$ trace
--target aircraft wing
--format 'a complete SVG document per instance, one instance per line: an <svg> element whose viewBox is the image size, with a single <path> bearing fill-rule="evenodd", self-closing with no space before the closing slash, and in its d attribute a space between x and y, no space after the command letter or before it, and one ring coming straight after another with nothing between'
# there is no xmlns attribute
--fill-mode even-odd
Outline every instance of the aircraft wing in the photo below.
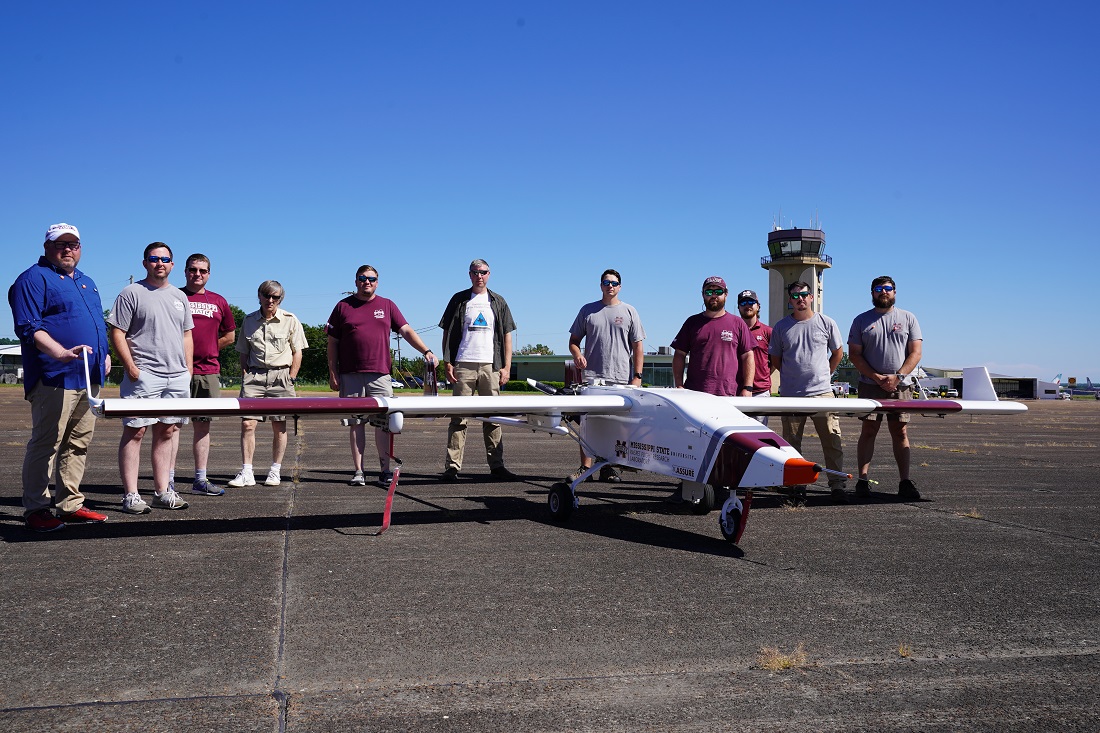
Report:
<svg viewBox="0 0 1100 733"><path fill-rule="evenodd" d="M1010 414L1026 412L1026 406L1014 401L999 401L986 367L976 367L963 369L963 394L966 399L878 400L843 398L830 399L812 398L722 398L745 414L757 416L788 415L809 415L823 413L836 413L850 415L905 412L941 416L948 414Z"/></svg>
<svg viewBox="0 0 1100 733"><path fill-rule="evenodd" d="M256 398L101 399L92 400L92 411L100 417L141 417L174 416L187 417L259 415L332 415L359 416L400 412L410 417L459 416L533 415L608 414L629 412L632 402L627 395L566 395L558 396L527 394L519 395L451 397L411 396L347 398L334 397Z"/></svg>

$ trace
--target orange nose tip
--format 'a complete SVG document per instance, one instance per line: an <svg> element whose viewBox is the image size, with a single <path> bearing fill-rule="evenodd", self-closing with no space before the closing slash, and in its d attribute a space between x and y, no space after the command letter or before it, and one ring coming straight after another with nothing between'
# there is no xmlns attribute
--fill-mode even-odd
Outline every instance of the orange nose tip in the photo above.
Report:
<svg viewBox="0 0 1100 733"><path fill-rule="evenodd" d="M804 459L798 458L792 458L785 461L783 471L783 484L788 486L792 485L811 484L816 481L820 472L820 466Z"/></svg>

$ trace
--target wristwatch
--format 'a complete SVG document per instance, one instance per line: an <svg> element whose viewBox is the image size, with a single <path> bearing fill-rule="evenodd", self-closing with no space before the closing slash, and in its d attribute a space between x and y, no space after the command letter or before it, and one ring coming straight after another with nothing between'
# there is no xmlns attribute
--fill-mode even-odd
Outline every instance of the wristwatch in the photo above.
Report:
<svg viewBox="0 0 1100 733"><path fill-rule="evenodd" d="M641 379L643 378L643 373L639 372L635 372L637 373L634 373L634 378Z"/></svg>

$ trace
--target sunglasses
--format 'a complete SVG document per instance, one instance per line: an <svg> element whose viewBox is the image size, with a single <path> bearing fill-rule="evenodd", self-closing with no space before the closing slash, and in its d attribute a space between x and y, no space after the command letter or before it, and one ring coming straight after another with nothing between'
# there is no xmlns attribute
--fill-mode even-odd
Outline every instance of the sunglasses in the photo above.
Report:
<svg viewBox="0 0 1100 733"><path fill-rule="evenodd" d="M163 263L167 264L172 263L173 259L171 256L161 256L149 255L146 259L150 264Z"/></svg>
<svg viewBox="0 0 1100 733"><path fill-rule="evenodd" d="M195 267L187 267L186 272L194 274L208 274L210 270L206 269L202 269Z"/></svg>
<svg viewBox="0 0 1100 733"><path fill-rule="evenodd" d="M873 288L874 293L878 293L887 292L887 293L895 291L895 287L890 285L880 285Z"/></svg>
<svg viewBox="0 0 1100 733"><path fill-rule="evenodd" d="M805 298L809 298L811 295L811 293L807 291L801 291L803 292L791 293L789 298L795 300Z"/></svg>
<svg viewBox="0 0 1100 733"><path fill-rule="evenodd" d="M485 276L489 275L489 270L470 270L471 275L481 276Z"/></svg>
<svg viewBox="0 0 1100 733"><path fill-rule="evenodd" d="M282 296L280 295L266 293L259 296L261 299L270 300L274 300L278 301L282 299Z"/></svg>
<svg viewBox="0 0 1100 733"><path fill-rule="evenodd" d="M723 295L727 292L722 289L703 289L703 295L707 297L719 296Z"/></svg>
<svg viewBox="0 0 1100 733"><path fill-rule="evenodd" d="M81 249L81 244L79 241L73 242L59 241L55 241L50 244L55 251L63 251L67 249L75 251Z"/></svg>
<svg viewBox="0 0 1100 733"><path fill-rule="evenodd" d="M738 302L739 307L751 306L756 304L757 301L749 299L745 299L747 300L742 300Z"/></svg>
<svg viewBox="0 0 1100 733"><path fill-rule="evenodd" d="M377 282L378 278L375 276L358 275L356 280L359 282L370 282L372 283Z"/></svg>
<svg viewBox="0 0 1100 733"><path fill-rule="evenodd" d="M610 280L605 280L600 281L602 286L613 287L619 287L621 282Z"/></svg>

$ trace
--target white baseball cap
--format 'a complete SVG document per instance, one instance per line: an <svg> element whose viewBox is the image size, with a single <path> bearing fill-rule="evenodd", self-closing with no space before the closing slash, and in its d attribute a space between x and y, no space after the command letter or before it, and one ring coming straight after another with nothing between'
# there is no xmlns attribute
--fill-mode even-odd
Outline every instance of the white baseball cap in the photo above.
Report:
<svg viewBox="0 0 1100 733"><path fill-rule="evenodd" d="M59 223L50 226L46 233L45 241L54 241L64 234L72 234L79 240L80 236L76 227L66 223Z"/></svg>

